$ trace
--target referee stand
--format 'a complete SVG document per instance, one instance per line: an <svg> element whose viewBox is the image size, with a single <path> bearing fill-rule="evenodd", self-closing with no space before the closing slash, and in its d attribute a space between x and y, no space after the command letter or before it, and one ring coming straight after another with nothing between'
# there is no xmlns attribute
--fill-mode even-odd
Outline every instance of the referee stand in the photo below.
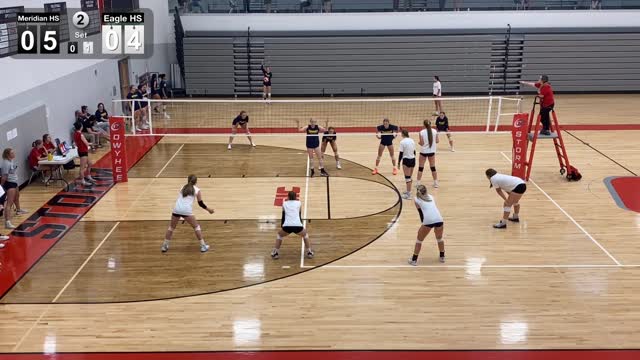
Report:
<svg viewBox="0 0 640 360"><path fill-rule="evenodd" d="M528 128L528 139L531 143L531 147L527 156L525 164L526 169L525 176L525 180L528 181L530 177L535 151L538 139L552 139L560 167L560 175L566 175L567 180L572 181L576 181L581 180L582 176L577 169L571 166L562 135L555 110L551 110L551 124L550 135L544 135L540 134L541 122L541 114L536 115L536 107L540 105L540 98L536 96L534 100L533 107L529 115Z"/></svg>

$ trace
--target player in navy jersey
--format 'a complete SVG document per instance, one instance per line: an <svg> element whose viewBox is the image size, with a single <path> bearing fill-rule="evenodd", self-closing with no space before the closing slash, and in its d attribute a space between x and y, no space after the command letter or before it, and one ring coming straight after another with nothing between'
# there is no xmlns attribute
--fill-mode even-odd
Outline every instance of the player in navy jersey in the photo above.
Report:
<svg viewBox="0 0 640 360"><path fill-rule="evenodd" d="M319 137L321 132L327 131L328 130L318 125L316 119L310 119L309 124L303 127L300 127L300 122L296 121L300 132L306 132L306 144L307 152L309 157L310 165L310 172L309 176L312 177L314 176L314 153L319 161L319 169L321 176L329 176L329 174L325 171L322 153L320 147L320 141Z"/></svg>
<svg viewBox="0 0 640 360"><path fill-rule="evenodd" d="M165 100L169 98L169 92L168 85L166 81L166 74L160 74L159 77L159 82L158 95L159 93L161 99ZM162 102L162 109L164 116L166 119L170 119L169 115L166 111L166 103Z"/></svg>
<svg viewBox="0 0 640 360"><path fill-rule="evenodd" d="M232 134L229 139L228 150L231 150L233 140L236 135L238 126L240 126L245 132L249 140L252 147L256 146L251 137L249 128L248 124L249 118L246 111L241 111L239 115L233 120L232 125Z"/></svg>
<svg viewBox="0 0 640 360"><path fill-rule="evenodd" d="M338 152L337 140L337 136L335 128L331 126L329 126L323 135L321 149L324 160L324 155L328 144L330 144L332 149L334 153L334 157L336 161L336 169L342 169Z"/></svg>
<svg viewBox="0 0 640 360"><path fill-rule="evenodd" d="M272 82L271 84L272 74L271 67L269 66L265 68L263 63L262 65L261 63L261 70L263 74L263 99L266 100L270 101L271 99L271 90Z"/></svg>
<svg viewBox="0 0 640 360"><path fill-rule="evenodd" d="M132 105L130 102L128 106L132 106L131 112L134 119L135 125L135 130L138 132L142 131L141 128L142 124L141 123L141 101L132 101ZM132 84L129 88L129 92L126 97L129 100L136 100L141 99L141 95L136 86Z"/></svg>
<svg viewBox="0 0 640 360"><path fill-rule="evenodd" d="M397 169L396 160L394 156L394 151L393 140L397 137L398 131L398 126L390 124L390 120L384 117L382 125L377 126L376 131L377 129L376 137L381 140L378 149L378 155L376 161L374 170L372 171L372 175L378 174L378 167L382 157L385 148L387 148L389 152L393 166L393 175L396 175L398 171Z"/></svg>
<svg viewBox="0 0 640 360"><path fill-rule="evenodd" d="M440 112L439 116L437 117L435 121L436 125L436 128L439 133L446 133L447 137L449 141L450 149L451 152L455 152L455 150L453 144L452 135L449 126L448 119L445 113L446 112Z"/></svg>
<svg viewBox="0 0 640 360"><path fill-rule="evenodd" d="M140 128L143 130L148 130L150 126L148 120L149 111L148 92L148 88L146 83L141 83L138 88L138 94L139 98L145 100L140 102L140 106L141 122L142 124Z"/></svg>

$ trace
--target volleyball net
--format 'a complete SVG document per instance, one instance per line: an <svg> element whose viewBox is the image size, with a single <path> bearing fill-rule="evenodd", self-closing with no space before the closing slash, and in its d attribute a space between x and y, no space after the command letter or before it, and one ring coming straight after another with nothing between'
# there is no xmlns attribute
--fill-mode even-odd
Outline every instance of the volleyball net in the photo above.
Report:
<svg viewBox="0 0 640 360"><path fill-rule="evenodd" d="M258 135L277 134L292 134L298 132L297 121L302 126L307 125L312 117L321 126L332 126L340 133L374 133L384 118L388 118L392 124L414 131L422 128L422 124L425 119L434 121L436 117L436 107L433 97L423 98L385 98L351 99L342 98L318 99L265 100L233 99L229 100L215 99L175 99L113 100L113 113L125 117L128 134L142 135L229 134L233 119L243 111L247 112L251 132ZM480 131L485 132L502 130L499 124L508 125L510 118L521 110L521 98L494 96L483 97L443 97L438 99L447 118L452 131Z"/></svg>

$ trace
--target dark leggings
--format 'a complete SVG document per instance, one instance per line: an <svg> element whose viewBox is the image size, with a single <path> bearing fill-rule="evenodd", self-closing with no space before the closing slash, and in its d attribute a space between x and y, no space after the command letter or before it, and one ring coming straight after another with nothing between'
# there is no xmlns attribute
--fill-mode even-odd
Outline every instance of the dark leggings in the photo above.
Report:
<svg viewBox="0 0 640 360"><path fill-rule="evenodd" d="M540 113L541 117L541 121L543 126L543 130L550 130L550 113L553 109L554 108L554 104L549 105L551 106L545 107L541 107Z"/></svg>

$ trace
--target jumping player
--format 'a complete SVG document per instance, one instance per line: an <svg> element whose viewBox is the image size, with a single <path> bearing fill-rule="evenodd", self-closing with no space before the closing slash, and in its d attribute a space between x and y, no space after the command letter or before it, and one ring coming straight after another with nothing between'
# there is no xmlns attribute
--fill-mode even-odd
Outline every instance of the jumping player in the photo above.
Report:
<svg viewBox="0 0 640 360"><path fill-rule="evenodd" d="M411 265L416 266L422 244L427 235L434 229L434 231L439 250L439 261L444 264L445 260L445 247L443 237L443 219L438 209L432 196L428 194L427 189L424 185L419 185L416 190L416 197L414 201L420 217L421 225L418 231L416 241L412 258L407 261Z"/></svg>
<svg viewBox="0 0 640 360"><path fill-rule="evenodd" d="M526 191L526 183L521 178L498 173L495 169L490 168L485 171L486 176L490 181L490 188L493 187L501 198L504 200L503 209L503 218L498 223L493 225L493 227L502 229L507 227L507 220L514 222L519 222L519 216L520 206L519 201ZM514 213L512 217L509 217L512 205L514 209ZM508 195L504 195L505 191Z"/></svg>
<svg viewBox="0 0 640 360"><path fill-rule="evenodd" d="M262 64L261 65L261 70L263 74L263 100L268 100L270 103L271 97L271 90L272 82L271 84L272 74L271 67L269 66L265 68L264 63Z"/></svg>
<svg viewBox="0 0 640 360"><path fill-rule="evenodd" d="M252 139L248 125L249 119L248 115L246 111L241 111L237 117L233 119L232 126L232 134L229 139L228 146L228 150L232 150L232 144L233 140L237 133L237 129L239 125L243 130L244 130L249 141L252 147L256 146Z"/></svg>
<svg viewBox="0 0 640 360"><path fill-rule="evenodd" d="M439 142L438 134L436 130L431 127L431 122L428 119L423 121L424 129L419 132L419 143L421 146L417 179L417 184L419 185L422 177L425 161L428 159L432 176L434 181L434 186L435 188L439 187L437 173L435 165L435 157L437 145Z"/></svg>
<svg viewBox="0 0 640 360"><path fill-rule="evenodd" d="M211 214L215 213L213 209L208 208L202 199L202 195L200 189L196 186L198 178L194 175L189 175L187 184L182 187L173 209L169 227L166 232L165 239L160 250L164 253L168 251L169 247L169 243L173 236L173 232L181 218L192 226L195 232L196 236L200 243L200 251L204 253L208 251L210 247L203 239L201 228L193 214L193 202L197 199L198 205Z"/></svg>
<svg viewBox="0 0 640 360"><path fill-rule="evenodd" d="M310 162L310 177L314 177L314 153L319 161L319 170L321 176L329 176L329 174L325 171L324 167L323 156L320 147L320 143L319 136L320 132L326 132L326 129L318 125L316 120L310 118L308 126L300 127L300 123L298 120L296 121L300 132L304 132L307 134L306 139L306 147Z"/></svg>
<svg viewBox="0 0 640 360"><path fill-rule="evenodd" d="M402 163L403 167L403 172L405 177L406 189L402 196L405 199L411 199L411 194L412 176L415 165L415 148L416 148L414 140L410 138L409 133L405 128L401 131L403 139L400 143L399 156L398 163Z"/></svg>
<svg viewBox="0 0 640 360"><path fill-rule="evenodd" d="M333 151L336 162L336 169L342 169L338 152L337 140L337 136L335 128L330 125L324 133L322 140L321 150L323 157L324 161L324 155L328 144L330 144Z"/></svg>
<svg viewBox="0 0 640 360"><path fill-rule="evenodd" d="M453 144L452 135L449 126L448 119L445 113L446 112L440 112L439 116L435 119L436 127L437 131L441 133L446 133L449 143L451 152L455 152L455 150Z"/></svg>
<svg viewBox="0 0 640 360"><path fill-rule="evenodd" d="M394 151L393 140L397 137L398 131L398 126L390 124L389 118L384 118L382 125L377 126L376 131L377 129L376 137L381 140L378 149L378 153L374 170L372 171L372 175L378 174L378 167L380 163L385 148L387 148L389 152L393 166L393 175L396 175L398 171L394 155Z"/></svg>
<svg viewBox="0 0 640 360"><path fill-rule="evenodd" d="M283 241L283 237L287 236L292 233L302 237L305 245L305 251L306 257L310 259L314 257L314 252L312 249L307 230L305 229L301 220L301 202L297 200L297 196L295 192L291 191L288 194L288 199L283 202L282 209L281 229L277 231L275 246L271 253L271 257L274 259L279 259L279 250Z"/></svg>

